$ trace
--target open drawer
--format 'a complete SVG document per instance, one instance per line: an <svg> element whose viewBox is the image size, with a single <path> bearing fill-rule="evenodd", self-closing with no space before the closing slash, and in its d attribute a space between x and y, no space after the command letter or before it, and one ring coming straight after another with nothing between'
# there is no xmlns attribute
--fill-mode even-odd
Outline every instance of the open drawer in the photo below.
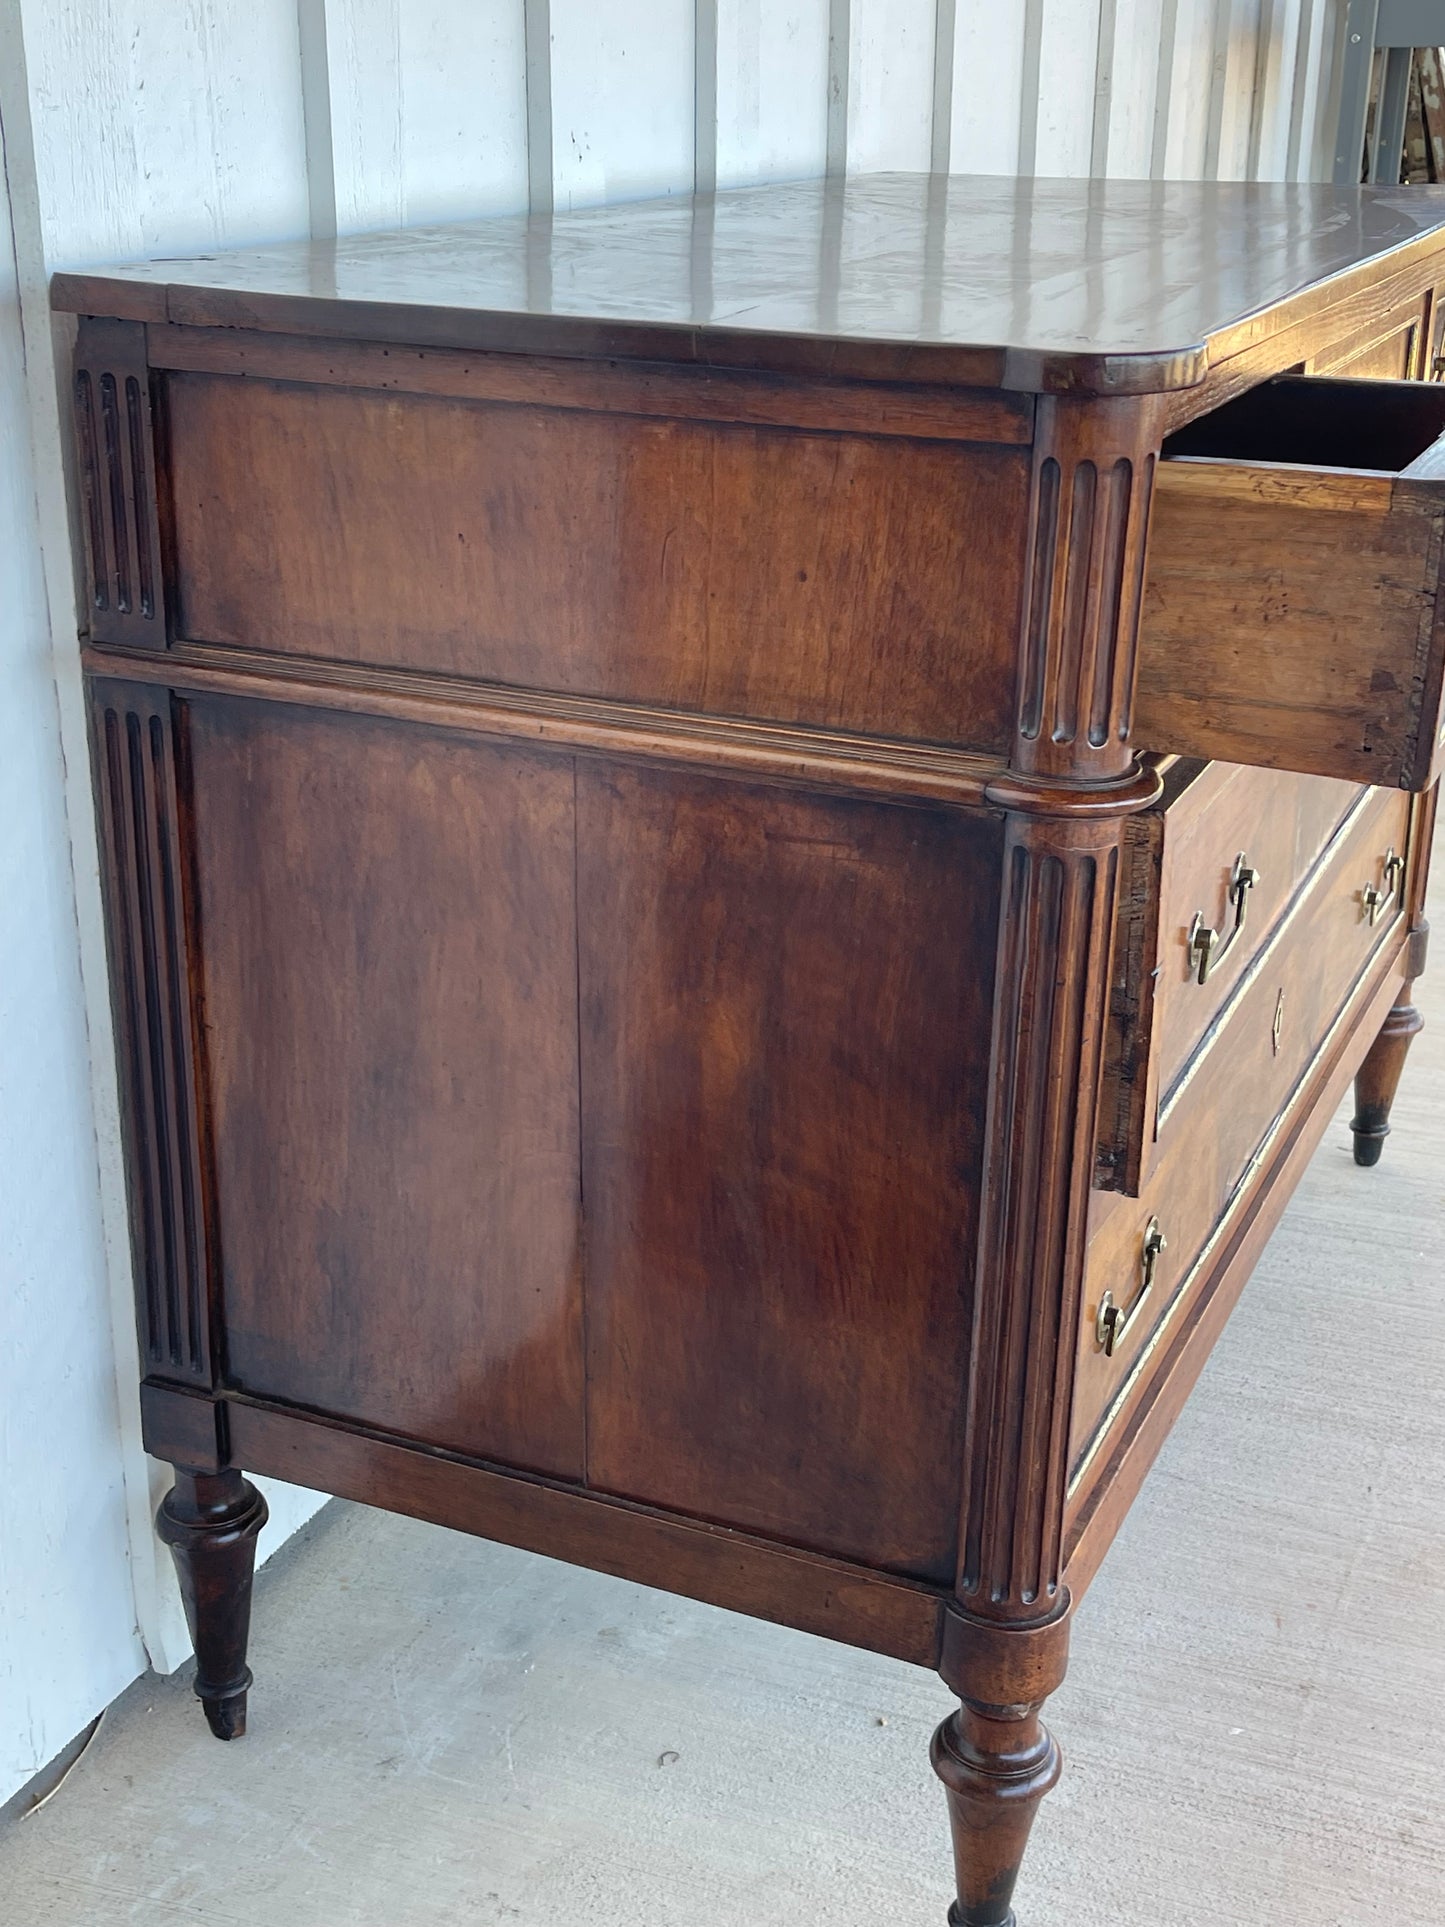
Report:
<svg viewBox="0 0 1445 1927"><path fill-rule="evenodd" d="M1417 790L1428 788L1441 763L1445 615L1440 592L1445 530L1445 388L1417 383L1287 377L1263 385L1171 436L1159 466L1154 500L1133 737L1142 748Z"/></svg>

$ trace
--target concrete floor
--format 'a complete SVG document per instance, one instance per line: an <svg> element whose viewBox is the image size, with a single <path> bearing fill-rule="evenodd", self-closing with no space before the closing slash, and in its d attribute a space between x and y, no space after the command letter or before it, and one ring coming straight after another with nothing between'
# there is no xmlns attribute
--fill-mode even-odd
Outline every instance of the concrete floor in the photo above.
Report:
<svg viewBox="0 0 1445 1927"><path fill-rule="evenodd" d="M356 1506L332 1505L258 1581L251 1736L227 1749L208 1738L185 1678L137 1682L51 1804L0 1831L0 1918L7 1926L448 1927L942 1927L948 1876L945 1814L926 1745L949 1700L930 1674ZM1445 1921L1445 1813L1439 1734L1445 1675L1445 957L1421 995L1430 1027L1416 1045L1382 1167L1356 1171L1341 1113L1077 1621L1072 1672L1051 1711L1067 1757L1064 1782L1044 1807L1018 1897L1024 1927L1440 1927Z"/></svg>

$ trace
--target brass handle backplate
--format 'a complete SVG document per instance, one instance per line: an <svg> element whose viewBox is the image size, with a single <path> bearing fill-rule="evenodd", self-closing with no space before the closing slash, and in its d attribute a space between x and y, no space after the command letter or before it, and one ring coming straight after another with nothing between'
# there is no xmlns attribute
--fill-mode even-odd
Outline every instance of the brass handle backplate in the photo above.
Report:
<svg viewBox="0 0 1445 1927"><path fill-rule="evenodd" d="M1391 847L1383 860L1383 888L1369 882L1362 887L1361 898L1364 915L1371 926L1376 925L1397 897L1404 879L1405 859Z"/></svg>
<svg viewBox="0 0 1445 1927"><path fill-rule="evenodd" d="M1245 928L1250 892L1261 882L1261 873L1249 864L1246 853L1242 852L1236 858L1231 874L1228 895L1228 906L1233 912L1233 923L1227 935L1222 935L1220 929L1207 925L1202 912L1196 912L1188 933L1188 946L1191 979L1199 985L1206 984L1214 968L1229 952Z"/></svg>
<svg viewBox="0 0 1445 1927"><path fill-rule="evenodd" d="M1096 1338L1106 1357L1112 1357L1117 1343L1148 1297L1155 1281L1160 1256L1167 1247L1167 1240L1157 1217L1151 1217L1145 1229L1141 1255L1141 1281L1139 1290L1127 1308L1116 1305L1111 1292L1106 1291L1101 1299L1096 1321Z"/></svg>

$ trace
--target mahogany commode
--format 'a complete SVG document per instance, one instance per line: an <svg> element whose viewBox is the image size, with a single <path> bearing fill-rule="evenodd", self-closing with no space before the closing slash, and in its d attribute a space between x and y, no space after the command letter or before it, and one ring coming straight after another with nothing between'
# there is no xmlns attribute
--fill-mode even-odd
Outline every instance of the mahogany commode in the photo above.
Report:
<svg viewBox="0 0 1445 1927"><path fill-rule="evenodd" d="M1006 1924L1028 1827L1060 1764L1039 1710L1064 1673L1069 1619L1337 1103L1358 1073L1357 1158L1377 1158L1409 1037L1442 727L1445 392L1428 384L1445 322L1445 192L876 176L60 275L54 304L79 316L74 393L87 644L150 1448L178 1469L159 1527L176 1554L213 1730L242 1732L258 1472L450 1525L936 1668L960 1700L933 1743L954 1826L957 1927Z"/></svg>

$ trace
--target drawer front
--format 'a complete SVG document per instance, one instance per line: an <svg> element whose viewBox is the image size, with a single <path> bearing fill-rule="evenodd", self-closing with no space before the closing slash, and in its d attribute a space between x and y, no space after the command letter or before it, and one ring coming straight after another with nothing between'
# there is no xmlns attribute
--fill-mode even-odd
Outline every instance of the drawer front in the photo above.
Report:
<svg viewBox="0 0 1445 1927"><path fill-rule="evenodd" d="M1220 763L1179 762L1165 768L1161 803L1131 821L1126 832L1099 1126L1097 1183L1135 1196L1157 1153L1159 1112L1259 953L1271 942L1340 825L1362 794L1359 786L1329 779Z"/></svg>
<svg viewBox="0 0 1445 1927"><path fill-rule="evenodd" d="M1270 942L1247 968L1205 1039L1177 1080L1163 1122L1168 1135L1136 1199L1098 1191L1093 1194L1071 1446L1074 1463L1088 1447L1141 1351L1184 1286L1198 1257L1227 1216L1256 1155L1305 1077L1363 972L1385 947L1400 945L1405 923L1398 884L1389 901L1370 906L1370 892L1386 897L1386 858L1406 856L1411 803L1397 792L1362 794ZM1166 1239L1147 1295L1139 1304L1148 1229L1156 1220ZM1099 1328L1107 1297L1124 1312L1133 1312L1107 1351Z"/></svg>
<svg viewBox="0 0 1445 1927"><path fill-rule="evenodd" d="M1431 300L1429 296L1414 296L1364 331L1333 344L1308 364L1309 374L1347 376L1353 379L1411 380L1420 378L1426 371L1426 349Z"/></svg>
<svg viewBox="0 0 1445 1927"><path fill-rule="evenodd" d="M1370 784L1425 789L1438 768L1445 673L1445 621L1438 606L1445 521L1445 426L1445 391L1425 383L1297 378L1266 384L1172 437L1157 473L1133 734L1148 749L1319 774Z"/></svg>
<svg viewBox="0 0 1445 1927"><path fill-rule="evenodd" d="M1154 1084L1159 1104L1167 1107L1170 1093L1259 953L1270 941L1334 835L1360 797L1359 786L1323 778L1215 763L1188 787L1165 817L1153 1023Z"/></svg>
<svg viewBox="0 0 1445 1927"><path fill-rule="evenodd" d="M548 407L192 373L170 373L164 383L175 633L184 640L455 677L594 698L1001 750L1011 735L1030 454L1027 447L660 417L577 407Z"/></svg>

